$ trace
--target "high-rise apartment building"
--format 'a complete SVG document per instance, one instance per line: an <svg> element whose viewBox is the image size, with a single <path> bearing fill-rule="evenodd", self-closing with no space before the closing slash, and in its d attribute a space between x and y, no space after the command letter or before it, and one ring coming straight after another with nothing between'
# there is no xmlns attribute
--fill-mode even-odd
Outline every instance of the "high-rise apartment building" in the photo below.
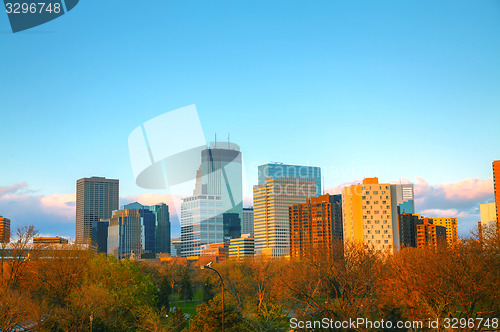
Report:
<svg viewBox="0 0 500 332"><path fill-rule="evenodd" d="M433 219L429 218L421 218L416 226L416 245L418 248L431 247L437 249L438 246L446 243L446 227L433 224Z"/></svg>
<svg viewBox="0 0 500 332"><path fill-rule="evenodd" d="M254 186L253 191L254 213L254 223L255 245L256 254L262 254L277 257L288 256L290 247L289 230L289 207L295 204L305 203L306 199L314 196L317 188L315 179L311 178L291 177L285 177L278 176L274 177L267 177L265 183Z"/></svg>
<svg viewBox="0 0 500 332"><path fill-rule="evenodd" d="M252 239L254 236L254 212L253 207L248 207L250 208L243 208L242 230L241 231L242 234L249 234Z"/></svg>
<svg viewBox="0 0 500 332"><path fill-rule="evenodd" d="M92 222L97 222L103 219L110 219L113 211L118 209L119 205L119 180L115 179L107 179L103 177L93 177L89 178L84 178L77 180L76 185L76 243L87 243L92 238Z"/></svg>
<svg viewBox="0 0 500 332"><path fill-rule="evenodd" d="M457 219L456 217L451 217L449 218L432 218L432 221L434 225L438 226L442 226L446 227L446 238L447 242L450 246L458 243Z"/></svg>
<svg viewBox="0 0 500 332"><path fill-rule="evenodd" d="M310 255L315 255L319 250L333 256L335 248L335 242L340 242L342 239L342 210L341 195L333 195L325 194L318 197L307 198L306 203L289 206L290 251L290 256L295 257L304 257Z"/></svg>
<svg viewBox="0 0 500 332"><path fill-rule="evenodd" d="M211 244L224 242L224 236L223 213L225 208L221 196L215 195L200 195L184 198L181 207L181 233L182 257L196 256L200 256L202 252L202 246Z"/></svg>
<svg viewBox="0 0 500 332"><path fill-rule="evenodd" d="M496 224L497 217L496 216L496 203L494 202L489 202L491 203L480 204L480 212L481 224L482 226L486 226L492 224L492 223Z"/></svg>
<svg viewBox="0 0 500 332"><path fill-rule="evenodd" d="M494 192L496 207L496 212L497 230L500 237L500 160L499 160L492 162L493 172L494 188Z"/></svg>
<svg viewBox="0 0 500 332"><path fill-rule="evenodd" d="M392 184L391 189L395 191L397 204L400 209L400 213L404 213L413 214L415 213L414 200L414 184Z"/></svg>
<svg viewBox="0 0 500 332"><path fill-rule="evenodd" d="M391 253L400 249L399 224L397 206L397 199L396 188L387 183L379 183L377 178L365 178L362 184L353 185L343 188L342 193L343 233L344 241L350 241L363 244L367 248L371 248L379 252Z"/></svg>
<svg viewBox="0 0 500 332"><path fill-rule="evenodd" d="M280 178L305 178L310 179L311 177L314 181L316 186L315 192L315 196L322 195L321 172L321 168L313 166L291 165L275 162L277 163L270 163L258 166L258 184L260 185L265 184L266 178L271 177Z"/></svg>
<svg viewBox="0 0 500 332"><path fill-rule="evenodd" d="M11 222L10 219L6 218L7 217L0 216L0 242L3 243L9 243L10 241L11 232L10 225Z"/></svg>

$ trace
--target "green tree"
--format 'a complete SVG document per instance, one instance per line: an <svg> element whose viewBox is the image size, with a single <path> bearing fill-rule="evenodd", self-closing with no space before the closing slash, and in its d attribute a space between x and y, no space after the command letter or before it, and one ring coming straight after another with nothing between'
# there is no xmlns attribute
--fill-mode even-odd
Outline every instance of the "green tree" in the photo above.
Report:
<svg viewBox="0 0 500 332"><path fill-rule="evenodd" d="M185 301L189 301L193 299L193 294L192 283L190 274L190 270L188 265L187 264L183 270L180 281L180 298Z"/></svg>

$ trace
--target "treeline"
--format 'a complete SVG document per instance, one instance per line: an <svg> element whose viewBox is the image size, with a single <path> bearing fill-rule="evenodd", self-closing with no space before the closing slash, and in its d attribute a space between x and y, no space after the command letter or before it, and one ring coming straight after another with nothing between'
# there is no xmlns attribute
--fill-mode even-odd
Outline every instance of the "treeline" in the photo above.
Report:
<svg viewBox="0 0 500 332"><path fill-rule="evenodd" d="M301 320L318 321L325 317L341 321L360 318L372 320L411 321L441 318L475 319L500 317L500 248L498 238L494 232L484 232L481 243L475 236L453 247L443 247L438 250L407 248L391 256L383 256L354 244L337 244L333 255L326 255L324 251L316 251L301 259L279 260L257 258L241 261L232 260L212 265L223 275L225 286L225 331L290 331L290 316ZM113 258L78 250L61 251L44 249L44 255L37 255L37 250L28 250L28 243L37 232L31 227L19 230L11 260L2 258L0 298L0 331L10 331L19 324L35 326L35 331L221 331L222 311L220 282L217 275L194 264L174 259L168 262L117 260ZM179 307L195 298L197 293L201 302L196 309L196 314L189 317ZM462 330L488 330L474 323L474 328L465 326Z"/></svg>

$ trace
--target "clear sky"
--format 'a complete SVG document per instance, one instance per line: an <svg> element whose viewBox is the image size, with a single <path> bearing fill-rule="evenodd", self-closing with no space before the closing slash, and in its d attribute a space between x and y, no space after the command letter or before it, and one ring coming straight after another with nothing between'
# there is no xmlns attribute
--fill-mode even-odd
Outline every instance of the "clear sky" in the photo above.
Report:
<svg viewBox="0 0 500 332"><path fill-rule="evenodd" d="M34 223L44 233L74 236L74 209L68 197L75 192L75 179L94 175L120 179L120 196L139 197L151 192L135 186L128 154L127 138L131 131L143 122L170 110L192 104L196 105L207 138L231 135L231 140L241 146L247 171L246 196L251 196L251 185L257 182L256 165L272 161L322 166L327 189L360 179L364 176L378 176L381 181L396 181L404 177L418 186L417 212L456 215L466 231L476 222L479 203L492 200L491 162L500 158L500 1L278 1L243 1L85 0L64 16L34 29L12 34L5 11L0 14L0 129L0 212L18 224Z"/></svg>

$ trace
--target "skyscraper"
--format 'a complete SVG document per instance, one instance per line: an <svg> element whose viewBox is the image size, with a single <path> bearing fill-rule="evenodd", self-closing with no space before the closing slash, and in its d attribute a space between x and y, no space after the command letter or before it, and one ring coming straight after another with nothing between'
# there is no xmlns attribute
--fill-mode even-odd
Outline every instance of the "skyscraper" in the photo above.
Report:
<svg viewBox="0 0 500 332"><path fill-rule="evenodd" d="M400 213L406 213L413 214L415 213L414 202L414 184L392 184L391 188L394 192L396 196L397 204L400 209Z"/></svg>
<svg viewBox="0 0 500 332"><path fill-rule="evenodd" d="M344 241L350 241L363 244L365 248L371 248L379 252L390 253L399 250L400 245L398 216L397 207L397 199L395 193L396 189L391 187L389 183L381 184L378 182L378 178L365 178L362 184L353 185L343 188L342 193L343 231Z"/></svg>
<svg viewBox="0 0 500 332"><path fill-rule="evenodd" d="M265 183L253 187L255 248L257 254L263 254L275 257L288 256L290 247L289 236L289 213L288 208L292 205L306 202L306 199L314 196L317 188L314 178L288 177L275 177L266 177Z"/></svg>
<svg viewBox="0 0 500 332"><path fill-rule="evenodd" d="M202 255L202 246L224 242L224 219L226 224L227 241L236 234L240 237L242 214L242 155L238 145L228 142L212 142L209 147L201 151L201 164L196 174L196 182L193 196L184 198L181 207L181 229L182 257Z"/></svg>
<svg viewBox="0 0 500 332"><path fill-rule="evenodd" d="M306 203L289 206L290 251L290 256L295 257L304 257L317 254L317 250L323 252L331 256L334 254L335 246L335 242L340 242L342 239L342 216L341 195L333 195L325 194L318 197L308 198Z"/></svg>
<svg viewBox="0 0 500 332"><path fill-rule="evenodd" d="M242 230L241 233L244 234L249 234L252 239L254 236L254 212L253 207L248 207L250 208L243 208Z"/></svg>
<svg viewBox="0 0 500 332"><path fill-rule="evenodd" d="M224 241L223 213L225 208L221 196L215 195L198 195L184 198L181 207L181 241L182 247L181 249L183 257L196 256L200 256L202 252L202 246L210 244L220 243Z"/></svg>
<svg viewBox="0 0 500 332"><path fill-rule="evenodd" d="M113 255L119 259L128 258L132 256L140 256L143 251L143 224L140 210L136 209L124 209L120 210L114 211L112 218L110 219L108 233L108 253Z"/></svg>
<svg viewBox="0 0 500 332"><path fill-rule="evenodd" d="M153 212L155 216L155 224L156 246L156 253L170 253L171 251L170 247L171 231L171 227L169 209L168 205L162 203L152 206L148 206L149 210Z"/></svg>
<svg viewBox="0 0 500 332"><path fill-rule="evenodd" d="M77 180L76 185L76 243L86 243L92 238L92 222L98 222L102 219L110 219L112 215L112 211L117 210L119 206L119 180L115 179L107 179L103 177L92 177L90 178L84 178Z"/></svg>
<svg viewBox="0 0 500 332"><path fill-rule="evenodd" d="M321 168L313 166L291 165L275 162L277 163L270 163L258 166L258 184L264 184L267 177L306 178L313 178L316 186L315 192L315 196L318 196L322 194L321 175Z"/></svg>
<svg viewBox="0 0 500 332"><path fill-rule="evenodd" d="M237 213L240 219L242 218L242 155L238 145L230 142L211 142L209 148L201 151L201 164L200 169L197 173L197 184L194 192L194 196L201 195L215 195L220 196L223 204L223 213Z"/></svg>
<svg viewBox="0 0 500 332"><path fill-rule="evenodd" d="M11 232L10 229L10 219L6 218L7 217L0 216L0 242L3 243L9 243L10 241Z"/></svg>
<svg viewBox="0 0 500 332"><path fill-rule="evenodd" d="M496 212L497 230L500 238L500 160L497 160L492 163L493 170L494 190L495 199L496 207Z"/></svg>

